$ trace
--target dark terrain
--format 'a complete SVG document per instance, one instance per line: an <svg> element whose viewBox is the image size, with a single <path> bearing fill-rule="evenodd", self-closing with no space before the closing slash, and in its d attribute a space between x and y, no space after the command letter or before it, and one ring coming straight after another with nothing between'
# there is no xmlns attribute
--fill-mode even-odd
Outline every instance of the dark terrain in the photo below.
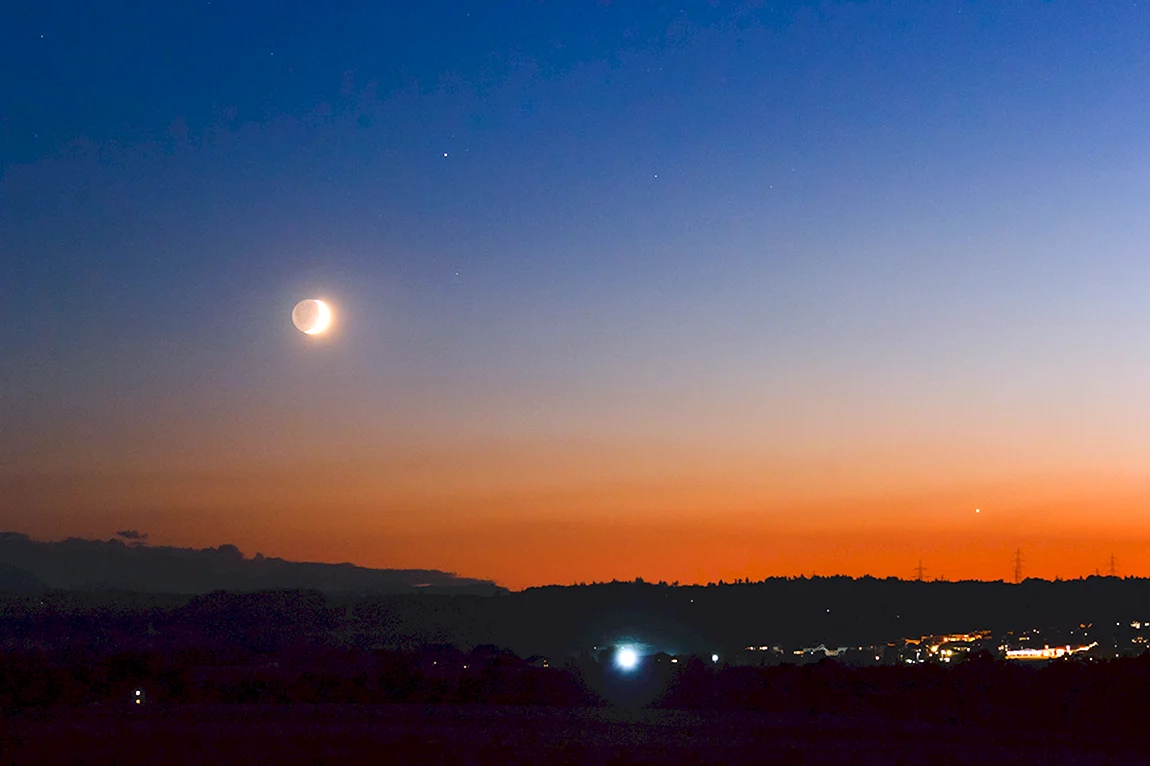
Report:
<svg viewBox="0 0 1150 766"><path fill-rule="evenodd" d="M39 711L5 722L3 759L5 763L79 763L87 764L278 763L609 764L699 763L704 764L965 764L974 763L1054 766L1064 764L1133 764L1146 762L1145 750L1113 738L1014 728L983 731L947 724L906 723L864 716L646 710L631 711L614 708L550 708L489 705L198 705L151 708L138 712L97 708Z"/></svg>
<svg viewBox="0 0 1150 766"><path fill-rule="evenodd" d="M417 589L421 571L295 569L291 561L272 566L229 549L185 552L80 540L70 545L82 553L66 575L87 586L70 591L45 587L46 563L35 573L7 561L5 592L0 592L0 764L322 763L468 763L1087 764L1150 764L1150 653L1142 652L1144 604L1150 604L1150 581L1099 577L1070 582L926 583L866 578L800 578L684 587L640 582L541 588L515 593L440 573L439 585ZM848 664L832 659L788 664L804 641L886 641L952 630L1031 630L1044 641L1048 623L1090 631L1098 650L1047 663L1026 664L1000 659L989 644L953 662ZM122 579L124 561L146 555L182 561L171 572L189 591L137 592L100 587L101 560ZM331 588L196 592L194 585L266 571L318 577ZM624 636L646 645L640 666L627 673L616 667L614 651ZM778 642L789 648L769 661L736 654L745 645ZM8 538L30 556L58 554Z"/></svg>
<svg viewBox="0 0 1150 766"><path fill-rule="evenodd" d="M321 633L325 640L365 648L413 648L441 642L466 647L491 643L524 655L564 655L627 639L675 654L728 654L749 645L871 645L927 634L984 629L1000 632L1091 623L1100 642L1109 638L1097 632L1139 620L1150 624L1150 579L1094 576L1070 581L979 582L914 582L894 578L798 577L691 586L640 581L532 588L512 593L491 583L428 570L375 570L346 565L313 564L247 556L231 545L199 550L153 547L134 542L71 540L55 543L38 542L16 533L0 533L0 621L38 643L64 640L78 621L93 621L100 640L173 650L185 642L217 641L222 635L203 626L220 625L224 634L254 620L268 633Z"/></svg>
<svg viewBox="0 0 1150 766"><path fill-rule="evenodd" d="M1125 764L1145 762L1150 736L1150 655L1100 662L1061 661L1042 667L1018 667L979 654L955 666L851 668L829 660L805 666L714 667L702 658L686 658L676 666L657 656L630 674L586 659L548 668L489 646L465 652L444 645L413 652L362 652L298 646L252 655L238 649L191 650L175 655L6 652L0 660L0 762L103 764L202 763L720 763L840 764L897 763Z"/></svg>

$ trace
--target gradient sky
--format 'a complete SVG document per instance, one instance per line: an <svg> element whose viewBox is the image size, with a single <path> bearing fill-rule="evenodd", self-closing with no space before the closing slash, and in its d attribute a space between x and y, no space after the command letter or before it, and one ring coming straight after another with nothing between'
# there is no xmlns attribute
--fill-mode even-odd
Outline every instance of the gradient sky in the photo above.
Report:
<svg viewBox="0 0 1150 766"><path fill-rule="evenodd" d="M910 576L921 558L930 576L1006 579L1017 547L1031 575L1074 577L1105 569L1113 552L1122 574L1150 574L1150 3L883 3L303 2L65 3L9 3L0 36L0 526L49 539L143 529L157 545L237 545L249 555L451 570L512 586L641 577L689 582L814 572ZM318 340L293 329L290 308L302 297L326 297L338 311L335 331Z"/></svg>

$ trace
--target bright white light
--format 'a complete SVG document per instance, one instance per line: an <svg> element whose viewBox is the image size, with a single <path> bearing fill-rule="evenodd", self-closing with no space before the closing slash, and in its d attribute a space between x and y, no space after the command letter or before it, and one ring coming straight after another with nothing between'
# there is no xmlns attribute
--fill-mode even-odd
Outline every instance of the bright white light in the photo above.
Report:
<svg viewBox="0 0 1150 766"><path fill-rule="evenodd" d="M625 671L629 671L633 669L637 666L639 659L637 652L633 648L625 647L618 650L616 654L615 661L618 667Z"/></svg>
<svg viewBox="0 0 1150 766"><path fill-rule="evenodd" d="M712 654L711 657L713 663L717 663L720 657L716 654Z"/></svg>

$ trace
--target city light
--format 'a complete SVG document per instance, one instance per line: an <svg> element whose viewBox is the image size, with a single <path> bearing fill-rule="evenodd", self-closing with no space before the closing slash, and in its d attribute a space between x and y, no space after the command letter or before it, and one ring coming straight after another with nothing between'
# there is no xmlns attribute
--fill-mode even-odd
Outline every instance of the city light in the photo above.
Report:
<svg viewBox="0 0 1150 766"><path fill-rule="evenodd" d="M719 660L719 655L717 654L712 654L711 657L713 663L717 663Z"/></svg>
<svg viewBox="0 0 1150 766"><path fill-rule="evenodd" d="M1007 650L1005 654L1007 659L1014 660L1042 660L1055 659L1074 654L1087 651L1098 646L1098 642L1094 642L1088 645L1073 647L1068 645L1064 646L1051 647L1047 646L1042 649L1025 649Z"/></svg>

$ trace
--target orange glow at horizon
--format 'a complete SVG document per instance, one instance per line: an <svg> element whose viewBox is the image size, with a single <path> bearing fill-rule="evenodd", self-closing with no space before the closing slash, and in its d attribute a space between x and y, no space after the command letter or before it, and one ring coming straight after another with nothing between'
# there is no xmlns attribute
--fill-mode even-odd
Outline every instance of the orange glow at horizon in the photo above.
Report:
<svg viewBox="0 0 1150 766"><path fill-rule="evenodd" d="M23 474L0 477L0 486L13 509L8 527L46 540L78 535L107 539L116 528L147 530L152 544L203 547L233 542L246 553L385 568L436 568L518 589L534 585L634 579L688 583L814 574L913 578L914 565L922 558L929 579L1010 579L1012 551L1024 549L1026 576L1073 578L1106 571L1111 553L1118 558L1120 575L1150 576L1150 526L1142 520L1150 502L1150 476L1078 472L1008 480L986 473L951 482L909 459L902 475L880 461L828 470L816 461L759 461L735 456L649 450L628 459L625 452L569 444L548 449L533 445L497 449L406 450L351 464L268 464L251 467Z"/></svg>

